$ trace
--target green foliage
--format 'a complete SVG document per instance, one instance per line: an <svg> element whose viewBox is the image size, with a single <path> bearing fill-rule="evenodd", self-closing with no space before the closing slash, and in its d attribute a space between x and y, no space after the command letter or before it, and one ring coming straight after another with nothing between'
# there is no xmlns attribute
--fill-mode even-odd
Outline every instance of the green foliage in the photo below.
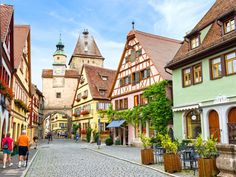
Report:
<svg viewBox="0 0 236 177"><path fill-rule="evenodd" d="M75 136L77 132L77 131L80 127L79 123L77 126L77 124L73 124L72 127L72 132Z"/></svg>
<svg viewBox="0 0 236 177"><path fill-rule="evenodd" d="M110 137L105 140L105 144L108 146L111 146L113 143L113 141Z"/></svg>
<svg viewBox="0 0 236 177"><path fill-rule="evenodd" d="M167 124L172 118L172 112L171 108L172 102L167 98L166 93L166 88L170 86L170 84L168 81L164 80L151 86L146 89L145 90L143 94L146 98L149 98L149 104L143 107L142 112L142 116L144 120L151 120L151 123L156 131L162 134L166 134L167 132Z"/></svg>
<svg viewBox="0 0 236 177"><path fill-rule="evenodd" d="M208 138L208 140L207 141L203 141L202 137L203 136L199 135L194 143L196 151L197 151L200 156L200 157L205 158L213 158L217 156L218 154L218 152L216 146L216 140L213 138Z"/></svg>
<svg viewBox="0 0 236 177"><path fill-rule="evenodd" d="M86 133L86 138L87 142L90 142L91 138L92 128L90 127L88 127Z"/></svg>
<svg viewBox="0 0 236 177"><path fill-rule="evenodd" d="M121 145L121 140L115 140L115 145Z"/></svg>
<svg viewBox="0 0 236 177"><path fill-rule="evenodd" d="M152 145L151 140L151 138L147 137L143 134L139 134L139 136L143 145L144 149L145 149L149 147Z"/></svg>
<svg viewBox="0 0 236 177"><path fill-rule="evenodd" d="M94 132L94 141L97 142L99 138L99 133L98 132Z"/></svg>
<svg viewBox="0 0 236 177"><path fill-rule="evenodd" d="M179 150L187 149L185 148L190 145L192 142L192 140L186 139L184 139L184 141L183 139L181 143L179 143L178 147L179 145Z"/></svg>
<svg viewBox="0 0 236 177"><path fill-rule="evenodd" d="M167 135L163 135L159 134L158 136L160 137L161 141L161 145L166 151L166 153L172 153L176 154L178 149L178 146L176 142L172 142L170 137L168 136L170 135L165 134Z"/></svg>

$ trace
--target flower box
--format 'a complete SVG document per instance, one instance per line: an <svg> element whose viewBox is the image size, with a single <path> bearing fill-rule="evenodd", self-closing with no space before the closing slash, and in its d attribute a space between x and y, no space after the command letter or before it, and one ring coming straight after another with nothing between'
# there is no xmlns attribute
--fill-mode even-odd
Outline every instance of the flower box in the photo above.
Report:
<svg viewBox="0 0 236 177"><path fill-rule="evenodd" d="M85 111L81 111L80 115L81 113L81 115L85 115L89 114L89 111L87 110L83 110Z"/></svg>
<svg viewBox="0 0 236 177"><path fill-rule="evenodd" d="M13 99L14 95L14 94L11 88L8 87L8 85L1 81L0 82L0 93L2 94L11 100Z"/></svg>
<svg viewBox="0 0 236 177"><path fill-rule="evenodd" d="M14 102L16 106L22 109L24 110L22 111L29 112L29 110L27 106L22 100L16 99L15 98Z"/></svg>
<svg viewBox="0 0 236 177"><path fill-rule="evenodd" d="M214 158L199 158L198 161L199 173L199 177L209 177L216 176L219 172L219 171L216 166L216 159Z"/></svg>
<svg viewBox="0 0 236 177"><path fill-rule="evenodd" d="M85 99L89 96L87 95L83 95L82 98Z"/></svg>
<svg viewBox="0 0 236 177"><path fill-rule="evenodd" d="M178 154L171 153L167 153L165 154L164 155L164 167L165 171L169 173L180 172L181 170L181 163L180 158Z"/></svg>
<svg viewBox="0 0 236 177"><path fill-rule="evenodd" d="M154 154L152 149L142 149L141 152L141 158L142 164L149 165L150 164L154 164Z"/></svg>

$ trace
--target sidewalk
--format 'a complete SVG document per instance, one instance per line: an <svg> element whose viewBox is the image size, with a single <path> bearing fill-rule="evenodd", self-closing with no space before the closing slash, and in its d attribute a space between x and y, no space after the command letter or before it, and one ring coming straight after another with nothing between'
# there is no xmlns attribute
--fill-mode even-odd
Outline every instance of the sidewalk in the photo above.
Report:
<svg viewBox="0 0 236 177"><path fill-rule="evenodd" d="M164 170L164 166L160 164L146 165L142 165L141 162L141 148L124 146L116 146L118 145L107 146L104 144L102 144L100 150L94 142L93 144L88 144L87 147L89 149L96 152L101 153L105 155L111 156L116 158L140 165L145 166L148 168L154 169L161 172L166 173ZM183 170L182 172L178 173L174 173L171 175L169 176L186 177L197 177L198 175L197 170L195 175L194 176L193 170Z"/></svg>
<svg viewBox="0 0 236 177"><path fill-rule="evenodd" d="M7 167L4 169L2 168L3 166L2 162L0 162L0 177L19 177L23 174L27 167L24 167L18 168L18 155L14 155L12 158L13 166L9 167ZM28 165L28 167L30 163L35 154L36 154L37 150L33 149L30 149L29 156Z"/></svg>

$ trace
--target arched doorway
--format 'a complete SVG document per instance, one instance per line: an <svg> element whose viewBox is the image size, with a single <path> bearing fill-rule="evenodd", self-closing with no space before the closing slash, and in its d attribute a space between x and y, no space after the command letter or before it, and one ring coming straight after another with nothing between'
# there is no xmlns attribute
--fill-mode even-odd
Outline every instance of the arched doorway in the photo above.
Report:
<svg viewBox="0 0 236 177"><path fill-rule="evenodd" d="M236 107L232 108L229 112L228 117L228 132L229 140L229 144L236 144Z"/></svg>
<svg viewBox="0 0 236 177"><path fill-rule="evenodd" d="M193 110L189 112L186 115L186 127L187 139L196 139L199 134L201 134L201 119L200 115L198 111Z"/></svg>
<svg viewBox="0 0 236 177"><path fill-rule="evenodd" d="M210 137L216 138L218 143L219 141L220 143L220 131L219 122L219 118L218 114L215 110L211 110L213 111L210 111L209 116L209 120L208 118L209 124L209 129Z"/></svg>

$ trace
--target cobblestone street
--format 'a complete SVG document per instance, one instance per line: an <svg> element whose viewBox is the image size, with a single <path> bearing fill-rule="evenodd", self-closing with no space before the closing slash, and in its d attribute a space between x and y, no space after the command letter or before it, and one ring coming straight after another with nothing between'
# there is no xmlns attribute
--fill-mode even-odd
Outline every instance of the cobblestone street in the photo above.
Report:
<svg viewBox="0 0 236 177"><path fill-rule="evenodd" d="M136 177L153 177L151 176L160 177L168 176L154 170L146 168L146 167L134 164L111 157L107 156L91 150L94 146L86 143L76 143L72 141L68 140L55 140L50 144L46 144L42 145L26 176L29 177L86 177L93 176L100 177L104 177L108 176L110 177L115 176Z"/></svg>

